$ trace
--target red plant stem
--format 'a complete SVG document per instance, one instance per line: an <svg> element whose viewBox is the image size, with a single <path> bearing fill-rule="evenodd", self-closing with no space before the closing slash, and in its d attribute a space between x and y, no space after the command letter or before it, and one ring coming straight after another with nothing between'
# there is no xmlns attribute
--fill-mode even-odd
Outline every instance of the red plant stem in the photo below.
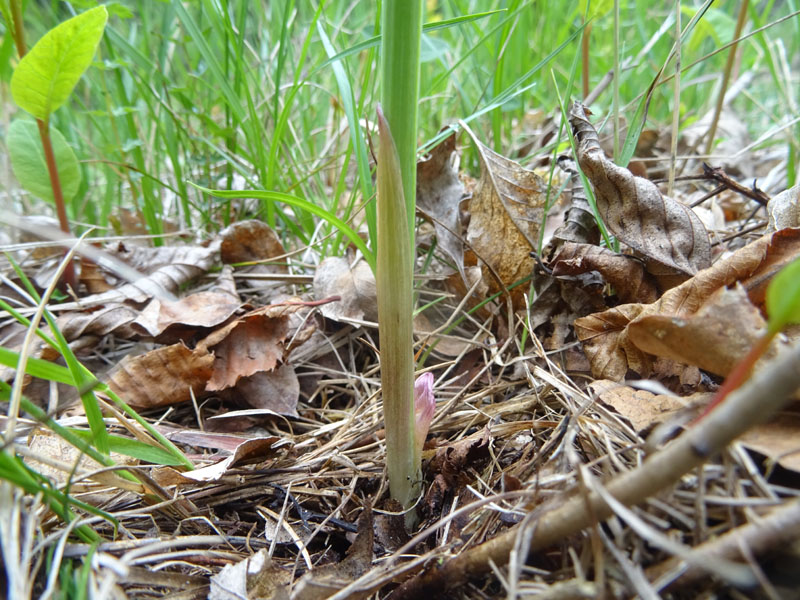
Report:
<svg viewBox="0 0 800 600"><path fill-rule="evenodd" d="M691 424L695 424L701 420L728 396L730 392L738 388L749 376L753 367L757 361L765 352L778 331L768 330L751 348L747 355L739 362L729 374L710 402L703 411Z"/></svg>
<svg viewBox="0 0 800 600"><path fill-rule="evenodd" d="M37 124L43 148L59 222L61 230L68 234L71 234L58 172L49 131L49 122L37 118ZM10 2L13 21L13 35L20 59L27 53L24 35L24 30L20 0L13 0ZM64 270L62 282L76 290L75 270L71 260Z"/></svg>

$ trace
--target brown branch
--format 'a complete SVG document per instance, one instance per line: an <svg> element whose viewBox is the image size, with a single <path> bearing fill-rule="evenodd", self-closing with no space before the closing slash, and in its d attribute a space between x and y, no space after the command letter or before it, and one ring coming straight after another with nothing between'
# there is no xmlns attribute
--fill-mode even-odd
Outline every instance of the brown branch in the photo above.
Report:
<svg viewBox="0 0 800 600"><path fill-rule="evenodd" d="M774 510L767 515L751 523L734 529L719 537L698 546L692 550L692 555L700 559L704 557L734 560L744 558L742 548L746 547L753 555L762 555L772 550L778 549L797 540L800 535L800 500L794 500ZM663 589L672 590L695 582L706 574L704 570L697 567L688 565L679 557L672 557L646 570L647 579L653 582L672 573L672 577L663 582Z"/></svg>
<svg viewBox="0 0 800 600"><path fill-rule="evenodd" d="M703 163L703 168L706 179L715 181L729 189L753 200L765 207L770 199L766 193L759 189L754 184L752 189L747 188L736 181L726 174L722 168L718 167L712 167L706 163Z"/></svg>
<svg viewBox="0 0 800 600"><path fill-rule="evenodd" d="M727 400L696 426L647 459L642 466L622 474L610 481L606 488L613 497L628 506L640 503L661 490L676 483L686 473L707 461L755 424L761 423L780 410L800 384L800 343L778 357L729 396ZM438 568L433 568L406 582L391 595L392 600L436 597L474 577L488 574L491 562L498 566L506 564L521 528L515 527L480 545L454 557ZM566 498L558 498L524 520L533 529L529 553L547 548L590 525L592 521L586 507L586 501L582 496L573 494ZM588 498L597 519L605 519L612 515L611 507L594 491Z"/></svg>

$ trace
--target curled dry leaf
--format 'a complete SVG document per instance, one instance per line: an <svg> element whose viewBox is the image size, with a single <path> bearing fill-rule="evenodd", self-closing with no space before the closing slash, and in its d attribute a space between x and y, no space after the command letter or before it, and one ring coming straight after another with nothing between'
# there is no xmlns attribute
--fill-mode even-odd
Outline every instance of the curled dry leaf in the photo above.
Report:
<svg viewBox="0 0 800 600"><path fill-rule="evenodd" d="M653 302L657 297L657 291L645 272L644 265L633 257L616 253L608 249L594 245L565 242L558 254L550 263L554 276L575 275L592 271L598 271L608 283L614 287L619 298L624 302Z"/></svg>
<svg viewBox="0 0 800 600"><path fill-rule="evenodd" d="M215 481L227 473L228 469L244 463L263 460L270 455L270 451L287 442L281 442L279 437L274 436L248 439L239 444L229 456L222 460L211 465L182 473L182 478L198 482Z"/></svg>
<svg viewBox="0 0 800 600"><path fill-rule="evenodd" d="M316 298L325 298L336 295L340 297L339 301L323 305L321 309L322 314L327 318L335 320L350 319L377 322L377 306L376 285L374 275L366 262L360 261L352 268L346 259L338 257L327 257L317 268L314 278L314 293Z"/></svg>
<svg viewBox="0 0 800 600"><path fill-rule="evenodd" d="M558 160L558 164L561 169L569 174L572 185L572 194L570 206L566 213L564 221L553 234L554 245L558 247L563 242L583 243L596 245L599 241L600 235L596 220L590 206L577 169L573 160L562 155ZM546 252L544 256L550 256Z"/></svg>
<svg viewBox="0 0 800 600"><path fill-rule="evenodd" d="M800 229L786 229L765 236L740 249L730 256L717 262L713 267L704 270L682 284L665 292L658 301L650 304L627 304L575 320L575 330L589 360L595 377L618 381L624 379L629 368L643 377L648 376L652 368L652 357L636 346L630 338L628 327L634 319L652 315L662 315L670 317L686 317L697 312L713 293L721 287L740 282L746 291L751 303L758 307L762 307L766 288L773 275L800 253Z"/></svg>
<svg viewBox="0 0 800 600"><path fill-rule="evenodd" d="M465 129L472 138L477 148L481 166L481 176L469 204L470 220L467 235L467 240L480 261L484 261L494 276L483 273L491 292L496 292L529 275L534 265L529 253L536 248L546 200L546 184L539 176L515 162L496 153L480 142L465 124ZM522 289L514 297L522 300ZM499 278L500 282L495 281L494 275Z"/></svg>
<svg viewBox="0 0 800 600"><path fill-rule="evenodd" d="M285 356L284 343L289 332L289 316L309 306L295 297L279 303L271 304L249 312L234 321L212 333L196 345L198 351L214 352L214 373L207 385L207 391L216 391L233 387L240 378L275 369Z"/></svg>
<svg viewBox="0 0 800 600"><path fill-rule="evenodd" d="M464 188L452 163L451 158L456 148L456 136L454 132L441 143L430 151L429 156L417 163L417 209L432 220L436 232L437 244L449 257L461 274L465 283L471 287L465 274L463 244L461 236L460 203L465 194Z"/></svg>
<svg viewBox="0 0 800 600"><path fill-rule="evenodd" d="M628 170L618 166L608 159L599 144L596 130L588 120L583 106L575 102L570 111L570 122L577 140L577 154L580 166L593 185L599 214L610 231L647 260L648 271L657 276L681 275L683 279L710 265L710 244L703 224L691 209L676 201L662 195L657 186L648 180L635 176Z"/></svg>
<svg viewBox="0 0 800 600"><path fill-rule="evenodd" d="M732 289L723 287L716 291L697 312L684 318L658 314L641 316L628 325L629 337L638 348L647 353L666 358L685 364L694 365L717 375L726 376L747 353L752 346L766 331L766 323L760 312L750 302L745 291L739 284Z"/></svg>
<svg viewBox="0 0 800 600"><path fill-rule="evenodd" d="M112 303L93 311L75 312L66 313L59 318L59 325L67 340L74 340L86 335L104 335L112 333L123 339L154 338L160 343L168 344L194 337L199 329L209 329L222 323L232 316L241 306L233 284L231 267L224 267L214 291L199 292L175 301L154 297L141 312L130 302Z"/></svg>

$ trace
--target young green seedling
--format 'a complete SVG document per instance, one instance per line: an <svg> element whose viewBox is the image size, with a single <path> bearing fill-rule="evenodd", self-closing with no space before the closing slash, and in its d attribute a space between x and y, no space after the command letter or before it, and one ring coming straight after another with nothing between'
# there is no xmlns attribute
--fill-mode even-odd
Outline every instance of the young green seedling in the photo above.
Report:
<svg viewBox="0 0 800 600"><path fill-rule="evenodd" d="M36 196L55 203L61 229L66 233L70 232L65 202L72 199L79 187L81 177L76 156L60 132L50 126L50 115L65 103L80 78L90 64L103 34L108 15L105 6L99 6L62 23L48 32L27 52L24 37L20 0L11 0L10 11L3 11L7 27L13 34L20 60L12 76L10 84L12 96L16 104L35 118L36 122L16 120L9 126L7 142L13 170L21 185ZM70 264L65 272L64 281L75 288L74 273ZM37 129L40 143L36 143Z"/></svg>

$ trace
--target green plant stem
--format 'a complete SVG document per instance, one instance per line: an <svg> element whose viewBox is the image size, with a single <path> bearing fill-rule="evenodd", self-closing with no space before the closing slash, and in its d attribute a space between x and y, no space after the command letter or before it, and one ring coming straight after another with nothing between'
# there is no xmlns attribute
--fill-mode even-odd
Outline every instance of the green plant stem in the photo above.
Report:
<svg viewBox="0 0 800 600"><path fill-rule="evenodd" d="M381 63L382 83L381 104L396 146L403 182L403 190L407 212L408 233L413 236L414 228L416 188L416 164L418 103L419 99L420 49L423 15L422 0L385 0L382 4L382 30Z"/></svg>
<svg viewBox="0 0 800 600"><path fill-rule="evenodd" d="M422 0L383 0L381 25L382 41L381 51L382 97L384 113L378 110L379 131L377 236L378 240L376 277L381 358L381 378L386 436L387 466L391 496L406 507L412 506L419 490L420 466L416 451L414 408L413 303L414 230L416 183L417 114L419 91L419 66L423 11ZM407 525L414 525L415 515L410 511L406 517Z"/></svg>

